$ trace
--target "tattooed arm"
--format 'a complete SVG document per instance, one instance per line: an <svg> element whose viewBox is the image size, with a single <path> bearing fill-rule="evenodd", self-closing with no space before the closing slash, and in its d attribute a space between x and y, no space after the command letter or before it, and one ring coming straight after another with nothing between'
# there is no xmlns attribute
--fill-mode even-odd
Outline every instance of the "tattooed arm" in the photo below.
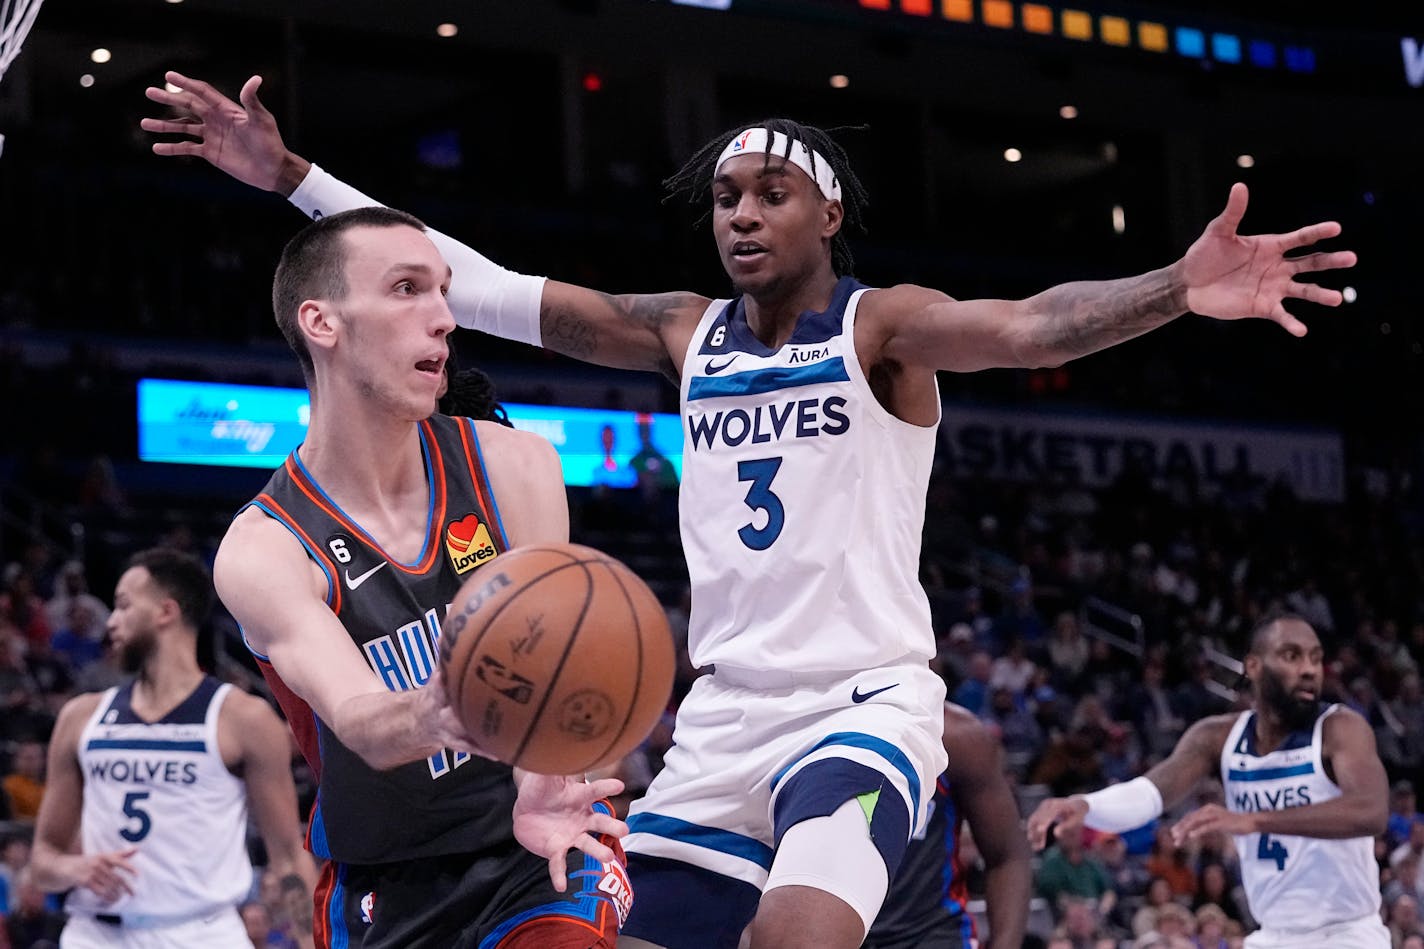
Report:
<svg viewBox="0 0 1424 949"><path fill-rule="evenodd" d="M680 377L683 357L697 324L710 301L692 293L634 294L612 295L551 280L544 285L540 314L542 346L576 359L617 368L657 370L675 381Z"/></svg>
<svg viewBox="0 0 1424 949"><path fill-rule="evenodd" d="M1053 366L1139 336L1189 311L1219 319L1261 318L1275 321L1296 337L1305 335L1306 327L1283 307L1285 299L1296 298L1328 306L1340 305L1341 293L1295 279L1296 275L1354 266L1355 256L1351 251L1317 252L1287 258L1286 254L1338 235L1340 228L1334 221L1314 224L1286 234L1243 236L1237 231L1247 206L1247 188L1239 183L1232 188L1225 210L1212 221L1179 261L1150 273L1118 280L1077 282L1060 285L1021 301L995 300L956 301L936 292L914 287L891 288L869 307L876 317L878 357L898 364L967 372L984 368Z"/></svg>

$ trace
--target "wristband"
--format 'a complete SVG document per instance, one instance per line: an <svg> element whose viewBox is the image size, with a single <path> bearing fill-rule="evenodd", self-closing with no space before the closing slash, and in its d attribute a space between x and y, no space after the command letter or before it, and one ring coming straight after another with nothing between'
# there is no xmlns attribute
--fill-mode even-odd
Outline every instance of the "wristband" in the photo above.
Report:
<svg viewBox="0 0 1424 949"><path fill-rule="evenodd" d="M1159 789L1147 777L1140 777L1131 781L1110 786L1083 796L1089 808L1083 823L1092 829L1114 833L1120 833L1141 827L1163 813L1163 803Z"/></svg>
<svg viewBox="0 0 1424 949"><path fill-rule="evenodd" d="M451 267L453 275L447 299L453 316L460 326L535 346L542 346L540 319L543 288L547 278L518 273L501 267L466 245L427 226L426 233ZM328 173L313 162L307 175L289 197L291 203L312 219L361 207L382 206L378 202Z"/></svg>

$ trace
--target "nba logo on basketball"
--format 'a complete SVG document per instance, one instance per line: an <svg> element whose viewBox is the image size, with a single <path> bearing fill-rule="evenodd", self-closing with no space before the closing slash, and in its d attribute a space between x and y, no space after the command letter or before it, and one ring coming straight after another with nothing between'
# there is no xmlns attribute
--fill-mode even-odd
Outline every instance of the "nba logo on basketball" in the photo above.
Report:
<svg viewBox="0 0 1424 949"><path fill-rule="evenodd" d="M458 574L462 575L482 563L494 558L498 553L491 540L488 529L473 513L460 520L451 522L447 528L445 539L447 551Z"/></svg>

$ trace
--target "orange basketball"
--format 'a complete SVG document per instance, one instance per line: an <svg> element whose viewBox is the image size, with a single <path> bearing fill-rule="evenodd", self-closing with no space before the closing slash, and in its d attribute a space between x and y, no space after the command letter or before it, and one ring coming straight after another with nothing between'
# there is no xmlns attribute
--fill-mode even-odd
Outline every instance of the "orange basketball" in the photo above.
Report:
<svg viewBox="0 0 1424 949"><path fill-rule="evenodd" d="M666 708L675 674L674 648L664 609L651 589L623 563L597 550L577 544L548 544L512 549L476 569L454 598L441 637L440 657L450 703L477 744L505 763L538 773L572 775L615 762L641 744Z"/></svg>

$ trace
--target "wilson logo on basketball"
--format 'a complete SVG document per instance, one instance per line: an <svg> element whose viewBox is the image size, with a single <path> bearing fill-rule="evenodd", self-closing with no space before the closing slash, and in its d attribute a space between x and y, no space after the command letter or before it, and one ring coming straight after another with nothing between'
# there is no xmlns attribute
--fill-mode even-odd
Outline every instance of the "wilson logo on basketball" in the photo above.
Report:
<svg viewBox="0 0 1424 949"><path fill-rule="evenodd" d="M447 528L445 539L447 551L458 574L462 575L475 567L496 557L498 552L491 540L488 529L473 513L460 520L451 522Z"/></svg>

